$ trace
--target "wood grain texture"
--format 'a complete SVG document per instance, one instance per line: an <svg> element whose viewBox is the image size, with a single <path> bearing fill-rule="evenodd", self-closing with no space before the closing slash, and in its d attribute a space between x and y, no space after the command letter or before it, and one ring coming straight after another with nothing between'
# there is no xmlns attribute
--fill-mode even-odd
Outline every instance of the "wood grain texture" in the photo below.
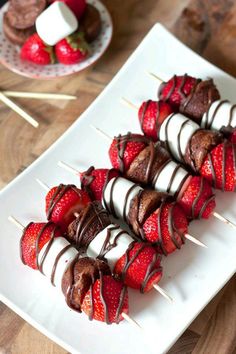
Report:
<svg viewBox="0 0 236 354"><path fill-rule="evenodd" d="M15 99L16 102L25 107L34 117L40 121L40 128L36 130L27 124L13 112L0 103L0 189L23 170L54 142L90 104L110 81L155 22L160 21L184 42L196 51L223 69L234 75L236 74L236 0L148 0L144 1L138 0L104 0L112 15L115 27L114 36L110 47L101 60L93 67L69 78L65 78L49 81L37 81L24 78L14 74L0 66L1 88L12 90L55 92L74 94L78 96L78 100L69 102L46 101ZM171 354L236 354L236 278L235 276L201 313L170 351ZM4 305L0 303L0 354L49 354L61 354L66 352L29 325Z"/></svg>

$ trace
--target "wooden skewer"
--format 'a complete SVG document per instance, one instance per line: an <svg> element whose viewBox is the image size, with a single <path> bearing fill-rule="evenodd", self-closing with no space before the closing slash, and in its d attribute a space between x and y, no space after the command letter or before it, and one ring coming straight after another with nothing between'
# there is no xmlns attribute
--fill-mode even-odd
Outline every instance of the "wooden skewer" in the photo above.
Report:
<svg viewBox="0 0 236 354"><path fill-rule="evenodd" d="M68 164L62 161L58 161L57 165L60 167L61 167L70 172L76 175L80 175L81 173L75 169L75 168Z"/></svg>
<svg viewBox="0 0 236 354"><path fill-rule="evenodd" d="M8 218L8 220L18 227L21 231L23 231L25 227L24 226L24 225L19 222L16 218L10 215Z"/></svg>
<svg viewBox="0 0 236 354"><path fill-rule="evenodd" d="M95 125L90 125L90 127L98 133L104 138L111 143L111 142L113 139L113 138L100 129L94 126Z"/></svg>
<svg viewBox="0 0 236 354"><path fill-rule="evenodd" d="M155 284L154 283L153 288L157 291L170 302L172 303L173 302L173 298L162 288L159 286L159 285Z"/></svg>
<svg viewBox="0 0 236 354"><path fill-rule="evenodd" d="M127 314L123 312L122 314L121 314L124 319L132 325L139 329L139 330L143 328L133 319ZM11 222L15 225L22 231L24 230L24 226L15 218L13 216L9 216L8 219ZM39 183L42 185L44 184Z"/></svg>
<svg viewBox="0 0 236 354"><path fill-rule="evenodd" d="M66 100L74 100L78 98L75 96L63 94L50 93L32 92L25 92L11 91L7 91L3 90L5 91L1 91L5 96L10 97L24 98L43 99L47 99Z"/></svg>
<svg viewBox="0 0 236 354"><path fill-rule="evenodd" d="M48 192L50 189L50 188L47 184L40 180L41 179L36 178L37 184L38 182L40 186Z"/></svg>
<svg viewBox="0 0 236 354"><path fill-rule="evenodd" d="M184 234L185 238L186 238L190 241L201 247L206 248L208 248L207 245L206 245L197 239L193 236L187 233Z"/></svg>
<svg viewBox="0 0 236 354"><path fill-rule="evenodd" d="M122 312L122 314L121 314L124 319L132 325L139 329L139 330L143 328L137 323L139 322L137 322L128 315L126 313Z"/></svg>
<svg viewBox="0 0 236 354"><path fill-rule="evenodd" d="M1 92L0 93L0 100L4 103L14 111L17 113L24 119L34 127L37 128L39 125L39 123L32 117L20 107L17 105L11 100L7 97Z"/></svg>
<svg viewBox="0 0 236 354"><path fill-rule="evenodd" d="M214 217L228 225L233 228L236 229L236 225L226 218L218 213L214 211L212 214Z"/></svg>
<svg viewBox="0 0 236 354"><path fill-rule="evenodd" d="M154 78L160 82L164 82L164 80L155 74L151 72L147 71L146 72L147 74L153 78Z"/></svg>
<svg viewBox="0 0 236 354"><path fill-rule="evenodd" d="M128 106L129 107L136 110L139 110L138 106L137 106L133 103L124 97L121 97L121 102Z"/></svg>

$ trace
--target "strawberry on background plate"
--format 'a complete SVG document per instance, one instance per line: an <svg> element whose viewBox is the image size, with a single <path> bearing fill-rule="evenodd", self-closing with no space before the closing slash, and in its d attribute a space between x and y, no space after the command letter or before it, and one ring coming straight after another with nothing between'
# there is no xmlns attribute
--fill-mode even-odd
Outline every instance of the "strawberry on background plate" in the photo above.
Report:
<svg viewBox="0 0 236 354"><path fill-rule="evenodd" d="M65 3L72 11L78 19L80 19L84 13L86 8L86 0L50 0L50 3L52 3L56 1L60 1Z"/></svg>
<svg viewBox="0 0 236 354"><path fill-rule="evenodd" d="M56 56L59 62L63 64L68 65L76 64L82 61L88 56L89 52L89 47L85 40L84 39L83 34L79 32L77 32L73 34L60 41L56 44L55 49Z"/></svg>
<svg viewBox="0 0 236 354"><path fill-rule="evenodd" d="M75 218L74 213L78 213L90 203L90 198L86 192L79 189L73 185L65 185L61 184L60 186L54 187L50 189L46 196L46 210L47 218L60 226L63 231L66 231L68 226Z"/></svg>
<svg viewBox="0 0 236 354"><path fill-rule="evenodd" d="M23 263L34 269L38 269L37 261L37 257L39 253L46 243L49 242L52 237L57 237L61 236L62 232L58 226L51 222L45 223L36 223L32 222L24 229L20 244L21 258Z"/></svg>
<svg viewBox="0 0 236 354"><path fill-rule="evenodd" d="M149 100L144 102L143 102L139 109L138 114L139 119L141 128L144 134L155 141L158 139L158 134L159 128L162 123L173 111L172 107L167 103L163 101L155 101Z"/></svg>
<svg viewBox="0 0 236 354"><path fill-rule="evenodd" d="M95 320L105 322L108 324L114 323L118 323L123 320L122 313L128 313L128 293L127 289L121 281L118 281L108 275L101 275L100 279L97 279L85 296L82 305L82 310L88 315L90 320Z"/></svg>
<svg viewBox="0 0 236 354"><path fill-rule="evenodd" d="M22 60L30 61L31 62L40 65L47 65L55 63L55 57L53 47L51 47L45 44L38 35L36 32L35 34L34 34L28 38L22 47L20 52L20 56Z"/></svg>

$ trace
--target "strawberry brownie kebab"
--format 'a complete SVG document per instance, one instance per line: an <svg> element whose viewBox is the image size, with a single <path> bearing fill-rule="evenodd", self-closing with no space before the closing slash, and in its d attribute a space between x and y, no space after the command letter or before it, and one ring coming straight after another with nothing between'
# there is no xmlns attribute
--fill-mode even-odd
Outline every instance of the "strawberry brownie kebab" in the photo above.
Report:
<svg viewBox="0 0 236 354"><path fill-rule="evenodd" d="M43 274L50 279L52 285L60 288L65 297L68 306L75 311L87 314L90 320L96 320L108 323L118 323L124 319L136 326L141 327L128 315L129 309L127 288L122 281L115 279L112 275L107 262L87 256L84 252L79 252L64 238L63 233L59 226L52 222L31 222L25 227L17 220L10 215L9 221L13 222L22 232L22 236L20 240L20 252L22 263L35 270L39 270Z"/></svg>
<svg viewBox="0 0 236 354"><path fill-rule="evenodd" d="M95 169L92 167L80 175L82 189L88 192L93 200L101 201L109 213L127 223L138 238L145 242L149 242L156 246L158 251L165 255L173 252L184 244L186 238L200 246L207 247L188 233L188 222L186 214L179 204L175 202L171 196L166 193L157 192L156 190L145 189L131 181L121 177L119 171L115 169ZM60 166L78 174L78 172L68 165L62 162L58 162Z"/></svg>
<svg viewBox="0 0 236 354"><path fill-rule="evenodd" d="M173 112L178 112L190 118L200 125L204 129L216 130L228 133L228 131L234 129L236 126L236 105L231 103L227 100L220 100L220 94L212 79L202 80L185 74L180 76L175 75L168 81L161 84L158 91L159 102L150 100L142 104L139 111L139 119L145 121L145 115L152 112L145 112L149 109L148 105L157 106L155 110L162 109L159 105L163 105ZM149 74L160 80L155 74Z"/></svg>
<svg viewBox="0 0 236 354"><path fill-rule="evenodd" d="M47 190L46 201L46 212L48 220L59 226L66 235L67 240L73 244L79 251L84 251L90 256L102 260L107 261L115 277L123 281L125 285L138 290L142 293L147 292L154 288L171 302L171 298L158 284L162 276L161 256L154 246L149 243L135 240L125 231L116 224L112 224L112 222L107 211L103 208L101 203L97 201L91 202L89 195L86 191L80 190L73 185L61 185L51 188L39 180L37 181Z"/></svg>

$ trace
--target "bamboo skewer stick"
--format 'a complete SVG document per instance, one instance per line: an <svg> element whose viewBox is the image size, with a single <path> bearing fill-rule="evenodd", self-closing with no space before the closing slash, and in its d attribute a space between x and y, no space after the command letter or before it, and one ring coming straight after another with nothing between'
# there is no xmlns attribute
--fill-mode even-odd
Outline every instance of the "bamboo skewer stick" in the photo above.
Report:
<svg viewBox="0 0 236 354"><path fill-rule="evenodd" d="M77 97L72 95L63 94L51 93L31 92L26 92L12 91L4 90L2 91L1 91L5 96L10 97L23 98L42 99L49 99L64 100L73 100L77 99Z"/></svg>
<svg viewBox="0 0 236 354"><path fill-rule="evenodd" d="M1 92L0 93L0 100L14 111L17 113L24 119L34 127L36 128L40 125L39 124L36 120L20 107L13 102L13 101L8 98Z"/></svg>

